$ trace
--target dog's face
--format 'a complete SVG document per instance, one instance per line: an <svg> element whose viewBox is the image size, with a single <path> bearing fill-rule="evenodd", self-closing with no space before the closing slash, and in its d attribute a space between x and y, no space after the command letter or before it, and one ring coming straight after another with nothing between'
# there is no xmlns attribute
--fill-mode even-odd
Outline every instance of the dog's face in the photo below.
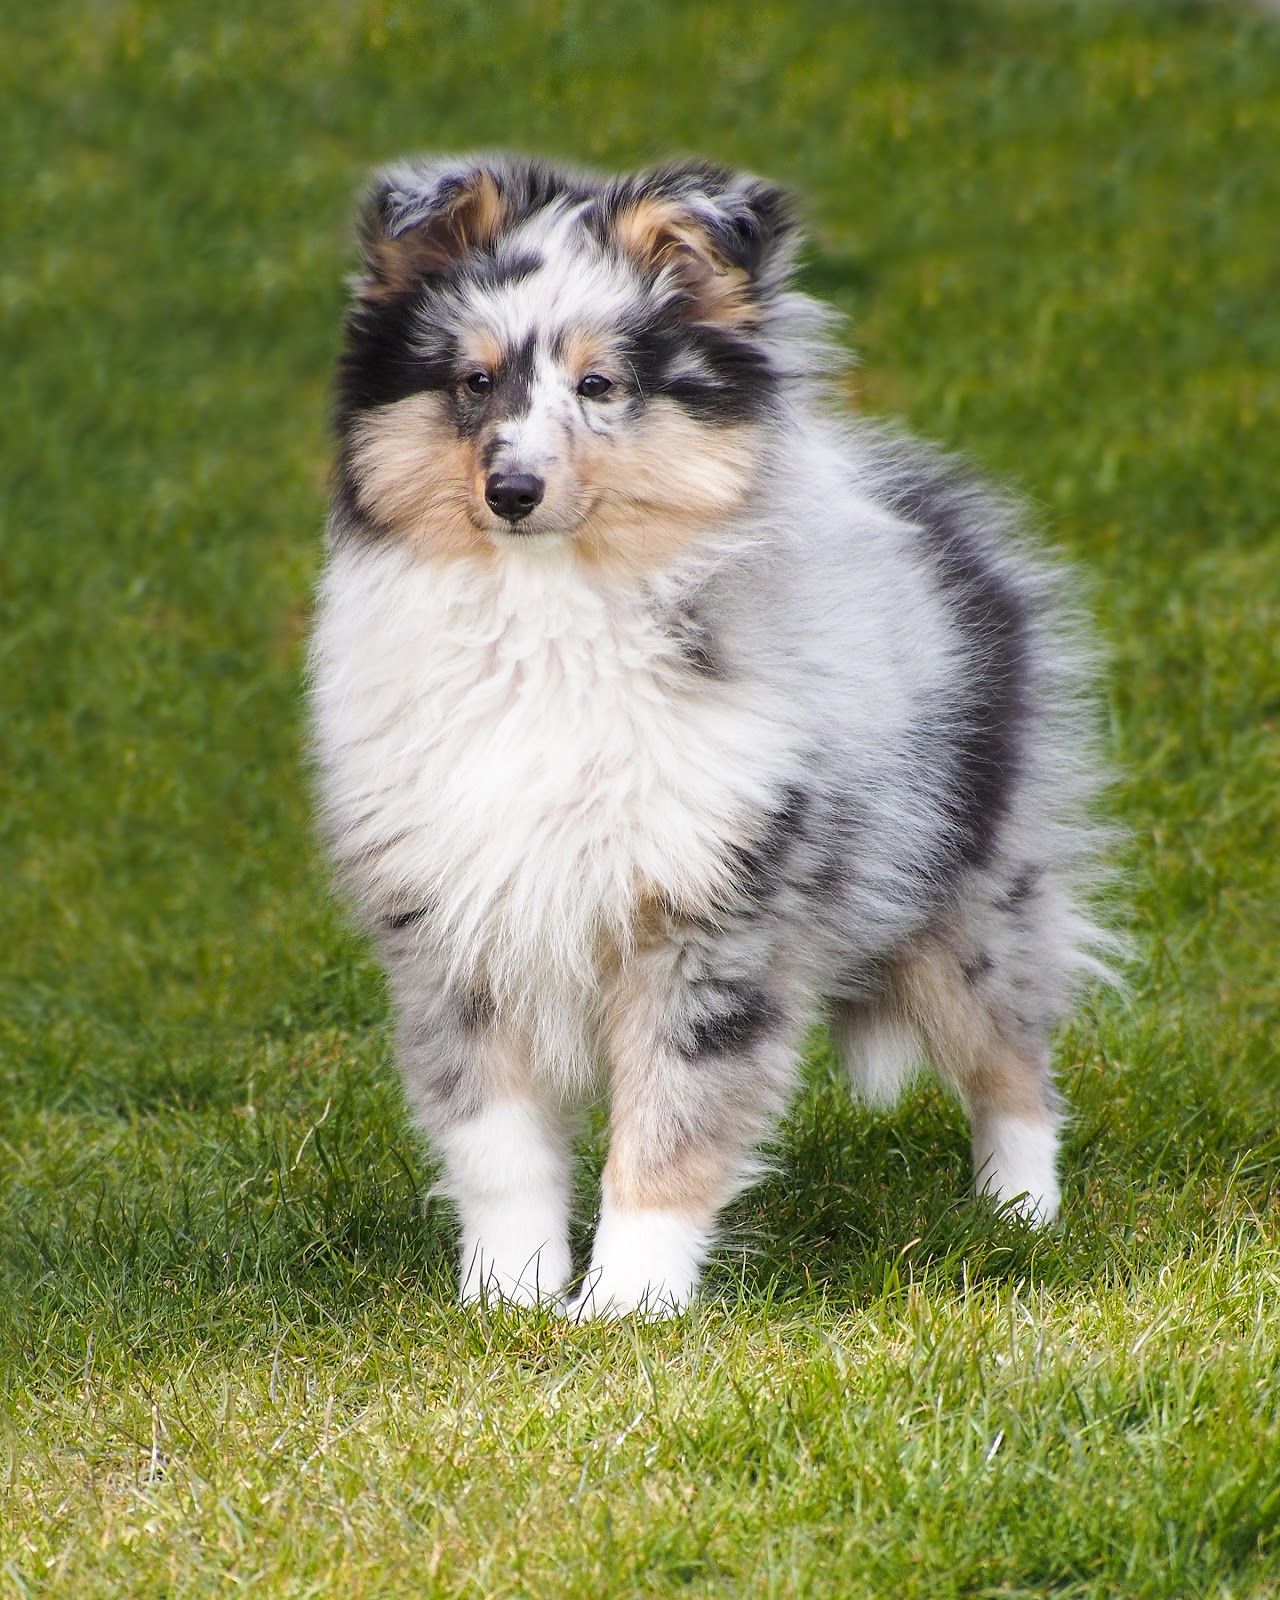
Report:
<svg viewBox="0 0 1280 1600"><path fill-rule="evenodd" d="M801 301L785 291L795 240L791 208L779 190L713 166L682 164L609 183L531 163L478 158L390 170L374 188L361 225L364 274L357 280L339 381L342 493L366 528L417 540L439 555L496 555L505 547L572 543L587 558L641 568L657 564L742 508L761 463L764 429L783 380L783 328Z"/></svg>

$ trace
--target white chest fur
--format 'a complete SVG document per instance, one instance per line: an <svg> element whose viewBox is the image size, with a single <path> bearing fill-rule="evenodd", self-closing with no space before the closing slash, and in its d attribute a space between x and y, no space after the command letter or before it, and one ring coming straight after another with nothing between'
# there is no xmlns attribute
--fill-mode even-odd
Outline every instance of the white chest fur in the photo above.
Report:
<svg viewBox="0 0 1280 1600"><path fill-rule="evenodd" d="M425 562L390 546L336 552L323 582L313 648L313 707L328 823L362 898L372 908L432 907L423 934L460 980L484 978L507 1004L534 1012L589 1006L603 941L625 945L638 899L646 891L697 907L721 880L726 847L775 796L788 756L784 721L752 691L693 675L637 590L606 587L553 551L511 552L496 568Z"/></svg>

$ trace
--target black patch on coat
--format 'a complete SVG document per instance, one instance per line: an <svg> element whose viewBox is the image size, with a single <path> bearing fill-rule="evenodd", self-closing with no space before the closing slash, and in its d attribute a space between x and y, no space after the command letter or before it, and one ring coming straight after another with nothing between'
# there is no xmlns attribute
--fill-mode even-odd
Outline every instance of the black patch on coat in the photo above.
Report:
<svg viewBox="0 0 1280 1600"><path fill-rule="evenodd" d="M700 677L715 679L722 677L721 665L716 654L712 630L693 603L684 603L664 618L666 629L676 644L683 660L693 673Z"/></svg>
<svg viewBox="0 0 1280 1600"><path fill-rule="evenodd" d="M522 282L545 266L545 258L532 251L513 251L509 253L487 256L476 256L469 259L460 270L457 276L458 280L486 289L500 288Z"/></svg>
<svg viewBox="0 0 1280 1600"><path fill-rule="evenodd" d="M987 952L980 952L975 958L961 962L961 970L966 983L971 988L976 987L993 969L994 963L992 957Z"/></svg>
<svg viewBox="0 0 1280 1600"><path fill-rule="evenodd" d="M423 322L423 302L417 294L403 294L372 301L359 301L348 313L343 348L338 365L335 401L335 423L341 434L359 414L372 408L393 403L420 392L450 389L456 378L457 347L455 338L444 329L433 329L428 353L416 341Z"/></svg>
<svg viewBox="0 0 1280 1600"><path fill-rule="evenodd" d="M677 1034L676 1045L687 1059L696 1060L748 1049L775 1026L779 1017L778 1009L760 986L742 982L723 982L698 987L697 998L701 1008Z"/></svg>
<svg viewBox="0 0 1280 1600"><path fill-rule="evenodd" d="M473 395L464 384L451 384L448 400L451 416L460 438L475 439L485 428L526 414L530 405L536 348L535 336L530 335L520 346L506 354L492 374L494 388L486 395ZM489 458L486 467L492 464Z"/></svg>
<svg viewBox="0 0 1280 1600"><path fill-rule="evenodd" d="M532 338L506 356L495 374L495 389L488 396L473 396L460 385L460 350L454 331L433 319L431 298L420 294L404 294L374 301L358 301L348 314L343 349L339 360L335 396L335 427L342 437L362 413L427 391L447 395L452 419L461 437L473 437L487 422L527 411L531 389L534 347ZM526 258L525 270L534 270Z"/></svg>
<svg viewBox="0 0 1280 1600"><path fill-rule="evenodd" d="M825 807L809 827L809 840L812 863L805 885L811 895L828 904L839 902L858 879L860 858L859 844L866 834L868 820L865 807L850 795L843 793Z"/></svg>
<svg viewBox="0 0 1280 1600"><path fill-rule="evenodd" d="M774 897L788 880L787 868L794 847L803 837L810 804L808 793L794 784L785 789L779 808L767 816L755 840L749 846L735 846L731 853L730 864L734 883L739 895L752 907L758 907Z"/></svg>
<svg viewBox="0 0 1280 1600"><path fill-rule="evenodd" d="M999 909L1015 915L1020 913L1034 894L1043 875L1043 869L1032 866L1025 866L1013 879L1006 893L998 902Z"/></svg>
<svg viewBox="0 0 1280 1600"><path fill-rule="evenodd" d="M457 1003L458 1018L463 1028L470 1033L478 1032L490 1024L495 1016L495 1003L489 990L481 985L466 989L459 997Z"/></svg>
<svg viewBox="0 0 1280 1600"><path fill-rule="evenodd" d="M662 305L624 328L624 354L644 401L663 396L681 405L693 418L711 424L735 424L757 419L771 410L779 390L778 378L765 352L741 332L713 325L686 322L688 307L678 300ZM694 356L700 373L680 372L682 353Z"/></svg>
<svg viewBox="0 0 1280 1600"><path fill-rule="evenodd" d="M474 1097L474 1091L467 1083L468 1075L463 1063L453 1058L437 1061L428 1081L429 1091L436 1103L439 1110L449 1112L453 1118L459 1118L471 1110L470 1102Z"/></svg>
<svg viewBox="0 0 1280 1600"><path fill-rule="evenodd" d="M489 420L501 420L524 415L528 411L531 399L536 347L536 337L530 334L520 346L504 355L495 375L495 388L489 400L488 414Z"/></svg>
<svg viewBox="0 0 1280 1600"><path fill-rule="evenodd" d="M746 337L711 325L699 326L687 335L688 346L697 356L699 366L708 369L708 377L679 372L660 383L658 392L673 400L697 420L712 424L733 424L754 421L769 412L778 394L778 379L765 353Z"/></svg>
<svg viewBox="0 0 1280 1600"><path fill-rule="evenodd" d="M331 476L331 515L330 522L331 536L335 544L341 544L349 539L374 532L387 531L360 501L354 476L343 451Z"/></svg>
<svg viewBox="0 0 1280 1600"><path fill-rule="evenodd" d="M388 916L383 925L389 930L398 930L411 926L427 915L430 907L425 906Z"/></svg>
<svg viewBox="0 0 1280 1600"><path fill-rule="evenodd" d="M917 760L926 765L936 762L939 749L945 753L952 777L951 808L956 829L955 853L960 865L979 866L990 860L996 837L1020 774L1023 732L1028 715L1031 603L998 564L980 530L993 514L973 480L946 464L922 456L885 485L885 504L898 516L916 524L945 597L968 645L957 706L920 720L915 730Z"/></svg>

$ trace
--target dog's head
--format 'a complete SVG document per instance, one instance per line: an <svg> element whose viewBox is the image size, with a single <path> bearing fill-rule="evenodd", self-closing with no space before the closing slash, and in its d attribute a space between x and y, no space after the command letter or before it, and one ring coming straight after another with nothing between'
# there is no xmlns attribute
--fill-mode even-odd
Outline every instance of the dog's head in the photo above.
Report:
<svg viewBox="0 0 1280 1600"><path fill-rule="evenodd" d="M743 508L760 465L766 428L787 378L788 327L803 321L806 301L786 289L797 241L792 207L783 192L759 180L704 163L673 164L612 182L525 161L477 156L391 168L373 186L359 227L364 270L356 281L337 393L343 491L367 526L422 541L441 553L467 554L572 540L585 555L637 567L653 565Z"/></svg>

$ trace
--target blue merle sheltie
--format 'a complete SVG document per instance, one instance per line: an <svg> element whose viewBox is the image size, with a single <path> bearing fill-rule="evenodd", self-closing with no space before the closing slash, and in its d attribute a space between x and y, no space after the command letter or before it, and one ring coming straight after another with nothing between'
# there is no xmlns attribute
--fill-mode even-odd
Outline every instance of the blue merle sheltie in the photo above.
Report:
<svg viewBox="0 0 1280 1600"><path fill-rule="evenodd" d="M830 314L793 285L798 236L794 204L773 184L705 162L679 162L618 179L500 155L412 161L383 172L368 197L337 385L338 464L312 650L311 698L325 827L342 878L388 969L407 1096L432 1141L460 1221L463 1298L558 1302L575 1316L676 1312L693 1296L722 1208L761 1168L759 1152L789 1102L807 1029L823 1018L860 1095L886 1106L921 1061L931 1062L968 1111L976 1186L1038 1224L1057 1214L1060 1111L1050 1072L1050 1035L1104 942L1084 904L1096 838L1086 815L1095 772L1087 671L1061 577L1019 537L1016 511L949 461L838 412ZM569 1247L574 1111L607 1088L612 1125L591 1263L575 1282Z"/></svg>

